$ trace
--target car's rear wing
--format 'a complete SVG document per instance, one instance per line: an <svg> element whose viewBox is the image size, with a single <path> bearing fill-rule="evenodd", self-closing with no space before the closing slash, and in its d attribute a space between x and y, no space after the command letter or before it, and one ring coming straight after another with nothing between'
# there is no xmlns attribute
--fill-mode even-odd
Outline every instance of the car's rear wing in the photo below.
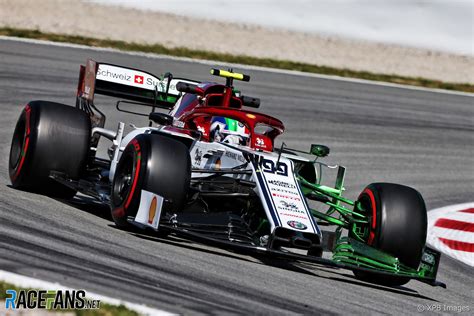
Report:
<svg viewBox="0 0 474 316"><path fill-rule="evenodd" d="M85 66L81 65L77 93L77 97L93 104L95 94L106 95L123 99L137 101L144 104L163 108L172 108L181 94L176 88L177 82L185 82L195 84L200 82L187 79L174 78L169 72L160 78L145 71L106 63L101 63L88 59Z"/></svg>

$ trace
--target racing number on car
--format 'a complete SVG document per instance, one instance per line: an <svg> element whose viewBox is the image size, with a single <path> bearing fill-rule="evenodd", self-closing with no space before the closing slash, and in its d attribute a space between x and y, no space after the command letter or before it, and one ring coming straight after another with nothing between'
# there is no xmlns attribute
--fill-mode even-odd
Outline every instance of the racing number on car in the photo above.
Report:
<svg viewBox="0 0 474 316"><path fill-rule="evenodd" d="M270 173L283 176L288 176L288 168L287 164L283 162L279 162L275 163L273 160L267 159L262 156L250 153L243 153L243 154L247 161L251 162L255 166L259 166L262 170L262 171L266 173Z"/></svg>
<svg viewBox="0 0 474 316"><path fill-rule="evenodd" d="M288 176L288 166L283 162L278 162L276 165L272 160L266 159L262 159L262 167L263 171L267 173L271 173L283 176Z"/></svg>

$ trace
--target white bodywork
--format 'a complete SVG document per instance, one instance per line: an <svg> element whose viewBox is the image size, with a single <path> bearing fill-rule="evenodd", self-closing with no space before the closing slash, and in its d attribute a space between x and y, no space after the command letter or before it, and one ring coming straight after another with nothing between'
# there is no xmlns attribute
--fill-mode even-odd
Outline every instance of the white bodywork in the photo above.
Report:
<svg viewBox="0 0 474 316"><path fill-rule="evenodd" d="M242 167L242 170L252 170L252 174L231 174L227 176L242 179L256 183L255 191L260 197L272 230L276 227L282 227L297 231L321 234L319 229L313 218L295 177L293 162L285 156L270 152L256 151L247 147L214 142L206 142L193 140L193 144L190 149L190 154L192 169L209 170L209 173L193 172L191 178L206 177L212 175L215 170ZM140 205L135 221L143 225L157 230L163 198L152 192L142 190ZM121 145L115 148L117 160L112 160L109 177L112 182L116 167L122 153L129 142L139 134L155 132L172 134L176 137L192 138L184 134L167 131L160 127L146 127L142 128L136 128L120 140L115 141Z"/></svg>
<svg viewBox="0 0 474 316"><path fill-rule="evenodd" d="M170 134L177 138L187 138L192 144L190 148L190 154L192 170L200 169L200 172L192 172L191 178L205 177L213 175L215 170L223 170L235 168L242 170L252 171L251 174L240 173L226 174L226 176L242 179L256 183L255 192L259 196L271 227L272 232L277 226L297 231L311 233L320 235L321 233L311 213L294 174L294 165L292 161L283 155L251 149L243 146L226 144L222 142L205 142L197 140L183 133L172 131L163 126L135 128L123 137L124 123L120 123L117 132L109 131L102 128L96 128L92 131L107 137L113 141L109 181L113 182L117 165L123 152L130 141L139 134L156 133L163 133ZM184 79L171 79L168 90L168 77L161 79L142 71L109 64L99 64L96 74L96 79L117 84L161 92L166 92L171 95L180 96L180 92L176 88L177 81L192 83L196 82ZM153 192L142 190L139 209L134 221L157 230L163 202L163 198ZM175 121L173 125L179 126L180 121ZM303 159L295 156L297 161ZM209 169L209 173L201 172Z"/></svg>

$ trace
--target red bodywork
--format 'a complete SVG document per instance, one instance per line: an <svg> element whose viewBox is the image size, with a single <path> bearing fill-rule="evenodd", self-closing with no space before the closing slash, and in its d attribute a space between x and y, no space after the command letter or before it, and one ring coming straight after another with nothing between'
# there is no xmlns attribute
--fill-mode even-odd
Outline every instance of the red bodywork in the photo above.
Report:
<svg viewBox="0 0 474 316"><path fill-rule="evenodd" d="M284 125L280 120L265 114L247 110L243 108L242 100L236 96L231 88L218 84L205 82L198 85L196 89L196 94L185 94L181 100L171 112L176 119L184 123L185 128L202 131L202 140L209 141L209 132L211 119L214 117L224 117L237 120L245 125L250 132L250 142L249 146L254 149L273 151L274 139L279 135L284 132ZM265 131L257 131L261 127L266 127Z"/></svg>
<svg viewBox="0 0 474 316"><path fill-rule="evenodd" d="M245 125L250 133L250 140L249 147L267 151L273 151L274 141L277 136L284 132L284 126L281 121L268 115L243 109L244 105L241 98L237 96L232 88L225 85L208 82L203 82L196 86L195 93L186 93L174 107L170 113L176 120L184 123L183 128L202 132L202 140L206 141L210 141L209 137L211 121L213 117L224 117L236 120ZM77 89L77 97L87 101L93 103L95 93L99 93L96 84L97 71L100 64L88 58L86 65L80 67L79 81ZM144 90L136 87L131 88L129 84L112 82L120 87L111 88L109 85L100 91L101 94L131 99L131 96L140 96L144 93L136 91L140 91ZM184 132L182 128L168 126L167 129L179 132ZM126 92L120 94L122 88L127 88ZM148 102L153 104L153 99L148 98ZM131 71L136 69L122 67ZM110 85L110 81L105 83ZM111 65L116 67L120 66Z"/></svg>

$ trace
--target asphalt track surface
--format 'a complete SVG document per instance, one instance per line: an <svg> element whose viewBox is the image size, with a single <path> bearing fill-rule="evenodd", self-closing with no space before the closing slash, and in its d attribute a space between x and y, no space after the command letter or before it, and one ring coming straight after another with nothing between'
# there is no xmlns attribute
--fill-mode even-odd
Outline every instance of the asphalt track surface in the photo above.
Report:
<svg viewBox="0 0 474 316"><path fill-rule="evenodd" d="M23 106L30 100L44 99L73 105L79 66L87 58L141 68L157 74L170 70L176 76L208 80L209 66L183 61L150 58L119 53L51 46L0 40L0 269L59 283L181 314L327 314L366 313L415 314L422 308L436 304L451 306L467 306L474 311L474 284L473 269L446 256L442 258L438 279L446 283L449 288L443 289L412 281L405 286L393 288L375 285L356 280L350 272L294 262L264 260L203 245L173 237L165 240L150 236L132 234L115 228L108 216L108 210L78 197L73 204L47 197L15 190L9 187L8 166L9 147L15 123ZM425 198L429 209L472 201L474 178L474 97L414 90L259 71L247 71L252 77L252 82L238 85L247 94L262 98L261 110L282 119L288 130L279 140L299 149L306 149L311 142L327 144L332 150L327 161L332 164L339 163L347 167L347 196L354 199L369 182L382 181L402 183L417 188ZM129 116L116 112L113 101L103 98L96 101L109 115L107 126L115 128L118 120L143 125L148 123L142 118Z"/></svg>

